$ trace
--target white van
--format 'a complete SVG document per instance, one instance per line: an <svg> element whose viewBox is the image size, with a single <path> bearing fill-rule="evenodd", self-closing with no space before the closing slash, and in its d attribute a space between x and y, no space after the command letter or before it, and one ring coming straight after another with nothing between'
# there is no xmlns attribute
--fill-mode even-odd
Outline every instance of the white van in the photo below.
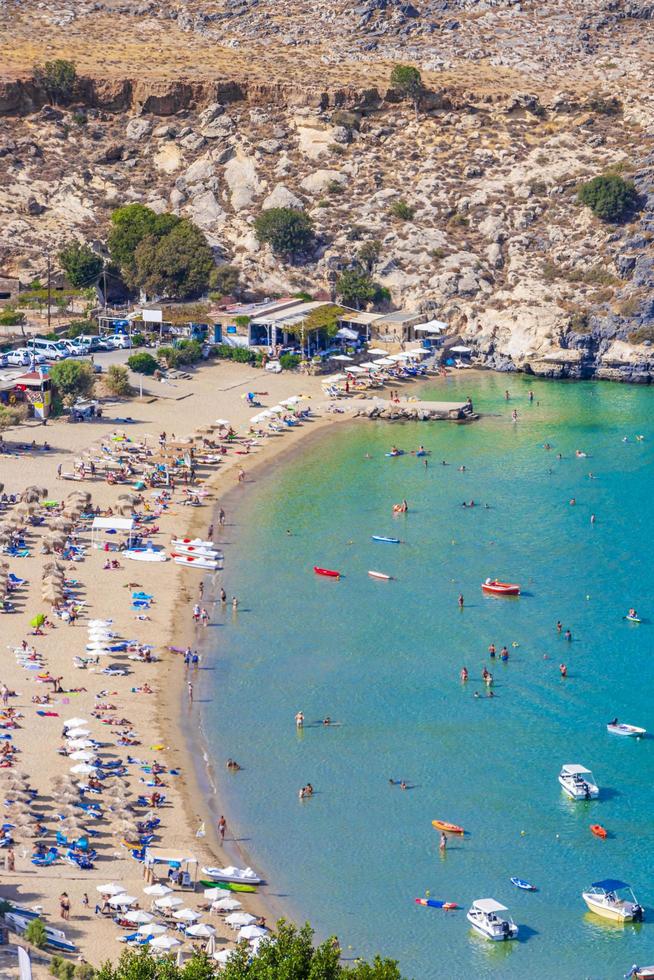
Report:
<svg viewBox="0 0 654 980"><path fill-rule="evenodd" d="M54 341L36 337L29 340L27 344L27 348L45 356L49 360L63 360L71 355L65 344L60 341Z"/></svg>

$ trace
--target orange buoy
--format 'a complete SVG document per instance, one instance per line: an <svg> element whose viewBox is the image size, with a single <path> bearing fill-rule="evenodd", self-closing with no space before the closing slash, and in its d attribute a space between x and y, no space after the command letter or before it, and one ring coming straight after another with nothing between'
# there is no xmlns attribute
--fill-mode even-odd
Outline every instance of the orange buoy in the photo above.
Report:
<svg viewBox="0 0 654 980"><path fill-rule="evenodd" d="M607 837L607 833L606 829L602 826L598 824L591 824L590 829L593 834L598 837L604 839Z"/></svg>

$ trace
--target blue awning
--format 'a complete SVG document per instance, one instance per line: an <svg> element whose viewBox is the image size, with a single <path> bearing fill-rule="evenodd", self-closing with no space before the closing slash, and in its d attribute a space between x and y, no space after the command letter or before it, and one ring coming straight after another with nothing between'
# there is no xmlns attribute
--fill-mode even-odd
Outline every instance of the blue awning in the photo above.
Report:
<svg viewBox="0 0 654 980"><path fill-rule="evenodd" d="M592 884L592 887L604 889L606 891L616 891L630 886L626 883L616 879L606 879Z"/></svg>

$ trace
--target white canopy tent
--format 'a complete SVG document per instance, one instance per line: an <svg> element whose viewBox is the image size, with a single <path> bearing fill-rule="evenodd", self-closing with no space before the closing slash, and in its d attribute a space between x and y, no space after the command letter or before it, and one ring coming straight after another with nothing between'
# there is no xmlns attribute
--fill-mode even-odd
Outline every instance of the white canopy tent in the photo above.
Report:
<svg viewBox="0 0 654 980"><path fill-rule="evenodd" d="M413 328L415 332L430 334L436 334L448 329L448 324L442 321L435 319L417 325Z"/></svg>
<svg viewBox="0 0 654 980"><path fill-rule="evenodd" d="M130 518L106 517L95 517L92 524L91 531L91 546L94 548L102 547L101 538L103 533L110 532L120 532L127 533L127 544L130 548L132 540L132 534L134 527L134 519Z"/></svg>
<svg viewBox="0 0 654 980"><path fill-rule="evenodd" d="M460 345L449 348L448 353L460 354L464 354L471 353L472 349L466 346Z"/></svg>

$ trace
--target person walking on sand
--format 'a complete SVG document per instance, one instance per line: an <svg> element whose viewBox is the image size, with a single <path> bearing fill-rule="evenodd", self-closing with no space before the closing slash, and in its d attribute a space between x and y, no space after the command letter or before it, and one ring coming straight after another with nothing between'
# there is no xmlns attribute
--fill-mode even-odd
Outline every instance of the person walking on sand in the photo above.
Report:
<svg viewBox="0 0 654 980"><path fill-rule="evenodd" d="M200 582L198 592L200 600L201 599L203 599L204 593L204 582Z"/></svg>
<svg viewBox="0 0 654 980"><path fill-rule="evenodd" d="M193 703L193 684L189 681L187 684L187 688L189 701L191 703Z"/></svg>
<svg viewBox="0 0 654 980"><path fill-rule="evenodd" d="M62 892L59 899L60 909L62 919L69 920L70 916L70 906L71 908L70 900L66 892Z"/></svg>
<svg viewBox="0 0 654 980"><path fill-rule="evenodd" d="M222 814L218 822L218 828L221 840L223 843L225 839L226 825L226 818Z"/></svg>
<svg viewBox="0 0 654 980"><path fill-rule="evenodd" d="M200 618L201 610L200 605L196 603L193 608L193 620L196 624Z"/></svg>
<svg viewBox="0 0 654 980"><path fill-rule="evenodd" d="M218 518L220 527L224 527L225 525L225 521L226 515L224 510L221 505L219 511Z"/></svg>
<svg viewBox="0 0 654 980"><path fill-rule="evenodd" d="M9 692L7 685L3 683L0 689L0 693L2 701L3 706L6 707L8 706Z"/></svg>
<svg viewBox="0 0 654 980"><path fill-rule="evenodd" d="M238 471L238 483L244 483L246 474L242 467Z"/></svg>
<svg viewBox="0 0 654 980"><path fill-rule="evenodd" d="M6 852L5 859L5 868L7 872L15 872L15 856L13 848L10 846Z"/></svg>
<svg viewBox="0 0 654 980"><path fill-rule="evenodd" d="M209 526L207 534L208 539L211 540L213 537L214 531L214 527L213 523L209 525Z"/></svg>

